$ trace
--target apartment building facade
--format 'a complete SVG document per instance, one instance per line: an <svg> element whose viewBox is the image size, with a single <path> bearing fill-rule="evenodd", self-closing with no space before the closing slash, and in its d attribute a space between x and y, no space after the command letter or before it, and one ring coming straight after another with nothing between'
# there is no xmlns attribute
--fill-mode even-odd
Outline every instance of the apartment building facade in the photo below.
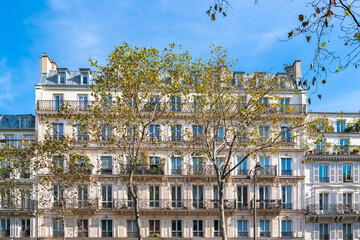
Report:
<svg viewBox="0 0 360 240"><path fill-rule="evenodd" d="M310 116L326 115L329 120L330 128L326 129L319 125L319 132L324 135L324 140L316 143L306 156L305 169L306 194L304 200L307 206L306 213L306 239L359 239L359 219L360 213L359 196L360 184L359 173L360 129L360 113L311 113Z"/></svg>
<svg viewBox="0 0 360 240"><path fill-rule="evenodd" d="M221 238L218 204L218 188L213 167L209 164L202 164L201 156L194 156L187 150L185 129L190 129L195 134L198 129L181 120L177 120L177 127L160 124L149 125L148 138L154 138L161 143L157 148L149 150L149 162L136 168L135 179L140 198L141 225L140 231L144 237L154 237L192 239L196 238L217 239ZM249 239L253 237L253 215L252 206L254 187L250 172L258 161L264 167L258 174L256 187L257 229L257 237L264 239L305 239L305 193L304 150L300 140L283 145L276 154L266 153L249 159L233 172L227 183L225 194L225 211L229 239ZM95 179L86 186L69 190L76 197L75 201L66 199L64 207L72 211L63 222L53 207L57 204L60 191L59 186L53 186L49 201L39 207L37 222L38 226L37 236L43 240L62 236L79 238L86 237L101 239L110 237L115 238L127 238L136 237L136 227L133 208L133 202L127 190L126 181L128 172L126 156L115 162L115 156L95 147L84 147L80 144L77 150L88 157L94 167L89 174ZM40 141L44 138L48 123L52 123L53 131L60 135L73 135L79 142L88 140L91 136L79 133L77 129L58 117L57 113L63 102L68 104L76 111L85 110L93 99L87 87L95 81L95 77L88 68L81 68L77 71L70 71L65 68L60 68L45 54L40 57L40 80L36 87L36 132ZM306 91L293 92L284 90L282 94L284 103L294 106L296 110L293 114L297 117L306 117ZM301 76L301 61L296 61L293 65L287 66L281 75L298 80ZM242 158L242 152L233 154L233 165ZM177 142L170 148L160 147L168 141ZM179 113L183 111L180 104L176 108ZM45 173L39 172L39 177Z"/></svg>
<svg viewBox="0 0 360 240"><path fill-rule="evenodd" d="M12 239L13 238L29 238L37 236L36 229L36 210L37 204L36 199L36 195L33 190L36 185L36 174L30 170L30 166L9 166L9 162L5 161L0 161L1 170L0 183L0 238ZM30 114L26 115L0 115L0 146L2 149L19 148L27 147L30 142L34 141L35 129L35 116ZM10 188L9 186L15 186Z"/></svg>

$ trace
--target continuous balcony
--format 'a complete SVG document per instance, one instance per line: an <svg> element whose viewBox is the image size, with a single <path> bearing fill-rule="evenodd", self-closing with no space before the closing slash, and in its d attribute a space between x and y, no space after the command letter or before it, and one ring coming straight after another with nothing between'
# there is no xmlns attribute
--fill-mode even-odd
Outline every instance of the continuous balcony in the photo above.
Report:
<svg viewBox="0 0 360 240"><path fill-rule="evenodd" d="M26 138L16 139L11 138L9 139L0 139L0 148L10 147L19 148L25 148L29 147L34 140L33 138L31 139Z"/></svg>
<svg viewBox="0 0 360 240"><path fill-rule="evenodd" d="M188 113L204 111L204 110L209 111L209 107L206 107L206 109L202 109L200 106L193 102L181 102L177 103L169 101L171 102L150 102L140 107L140 110L145 113L147 112L151 112L155 110L163 111L169 113ZM38 100L36 108L37 111L61 111L65 106L73 110L80 111L84 111L88 110L88 107L94 104L94 101L67 100ZM306 104L290 104L281 107L279 106L275 107L271 106L265 107L266 112L276 112L288 114L297 114L306 113ZM240 108L233 107L232 112L239 112ZM221 108L214 110L221 110Z"/></svg>
<svg viewBox="0 0 360 240"><path fill-rule="evenodd" d="M23 201L20 203L15 203L11 201L2 200L1 202L0 200L0 211L9 211L13 212L17 211L26 212L32 212L36 210L37 210L37 201L35 200L29 200Z"/></svg>
<svg viewBox="0 0 360 240"><path fill-rule="evenodd" d="M128 164L124 164L120 166L120 174L129 174L133 167L134 174L139 175L164 175L164 166L159 164L140 164L132 165Z"/></svg>
<svg viewBox="0 0 360 240"><path fill-rule="evenodd" d="M320 216L333 215L360 215L360 205L358 204L328 204L324 205L316 204L308 204L306 210L306 214L309 215L316 215Z"/></svg>

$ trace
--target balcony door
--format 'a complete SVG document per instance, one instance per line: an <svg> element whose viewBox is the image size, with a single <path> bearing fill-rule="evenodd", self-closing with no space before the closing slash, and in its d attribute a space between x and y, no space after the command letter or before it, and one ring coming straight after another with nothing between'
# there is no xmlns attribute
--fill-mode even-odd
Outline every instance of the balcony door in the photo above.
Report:
<svg viewBox="0 0 360 240"><path fill-rule="evenodd" d="M329 194L325 193L320 193L319 196L319 205L321 213L326 214L328 212L329 206Z"/></svg>
<svg viewBox="0 0 360 240"><path fill-rule="evenodd" d="M102 186L101 192L102 194L102 207L105 208L112 208L112 186L110 185L106 186Z"/></svg>
<svg viewBox="0 0 360 240"><path fill-rule="evenodd" d="M269 199L270 201L270 186L260 186L259 191L260 208L267 209L270 203Z"/></svg>
<svg viewBox="0 0 360 240"><path fill-rule="evenodd" d="M193 186L193 207L197 209L202 208L203 208L203 186Z"/></svg>
<svg viewBox="0 0 360 240"><path fill-rule="evenodd" d="M172 205L173 208L180 208L182 206L181 201L182 201L181 198L182 198L181 193L181 186L172 186L171 189Z"/></svg>
<svg viewBox="0 0 360 240"><path fill-rule="evenodd" d="M247 186L238 186L237 189L237 208L240 209L247 209L248 205L247 192Z"/></svg>
<svg viewBox="0 0 360 240"><path fill-rule="evenodd" d="M88 106L88 96L86 95L80 95L78 96L79 106L79 110L86 110Z"/></svg>
<svg viewBox="0 0 360 240"><path fill-rule="evenodd" d="M291 186L282 186L282 208L285 209L292 209L292 201L291 194L292 196Z"/></svg>
<svg viewBox="0 0 360 240"><path fill-rule="evenodd" d="M157 208L159 207L159 195L160 197L159 190L159 186L149 186L150 200L150 207Z"/></svg>
<svg viewBox="0 0 360 240"><path fill-rule="evenodd" d="M61 110L62 105L64 100L63 95L54 95L55 106L55 110Z"/></svg>

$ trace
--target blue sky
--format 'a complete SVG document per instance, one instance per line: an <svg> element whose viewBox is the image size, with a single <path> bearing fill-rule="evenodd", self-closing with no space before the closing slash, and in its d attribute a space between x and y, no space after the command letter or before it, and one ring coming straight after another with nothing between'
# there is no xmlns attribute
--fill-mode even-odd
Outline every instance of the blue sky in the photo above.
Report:
<svg viewBox="0 0 360 240"><path fill-rule="evenodd" d="M195 1L191 0L87 0L60 0L28 1L14 0L0 2L0 24L1 28L0 49L0 113L11 114L34 113L35 103L35 93L34 86L39 80L39 56L45 52L61 67L67 67L72 70L88 66L89 55L103 63L113 47L125 41L134 46L153 46L161 49L170 43L180 44L195 57L208 57L210 44L220 45L227 49L231 57L239 59L236 69L248 72L259 71L282 72L285 65L293 63L297 58L302 60L304 73L310 65L314 47L306 43L305 39L301 38L288 42L282 42L277 39L286 39L290 27L296 27L298 14L308 11L303 1L262 1L257 5L253 5L253 0L233 1L226 18L219 18L213 23L205 13L212 1L206 0ZM327 84L322 85L318 93L322 95L322 100L317 100L316 95L312 97L313 102L309 109L316 111L337 111L356 112L360 111L360 89L354 67L343 72L330 75L327 79Z"/></svg>

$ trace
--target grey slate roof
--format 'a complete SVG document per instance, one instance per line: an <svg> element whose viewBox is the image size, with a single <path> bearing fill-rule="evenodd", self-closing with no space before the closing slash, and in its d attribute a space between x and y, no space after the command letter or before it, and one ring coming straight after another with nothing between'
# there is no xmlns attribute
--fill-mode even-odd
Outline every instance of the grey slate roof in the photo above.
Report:
<svg viewBox="0 0 360 240"><path fill-rule="evenodd" d="M70 71L66 70L66 79L65 84L59 84L58 81L58 72L60 71L54 70L50 70L48 74L43 72L40 76L39 86L40 85L55 85L64 86L68 85L73 86L86 86L90 85L95 82L95 78L94 73L90 74L89 76L89 80L87 85L81 84L81 72L79 71ZM85 70L85 68L83 68L79 70ZM63 68L58 68L61 69L65 69Z"/></svg>
<svg viewBox="0 0 360 240"><path fill-rule="evenodd" d="M35 116L31 114L17 115L8 115L0 114L0 129L35 129ZM21 118L26 118L24 119L28 121L24 121L21 125Z"/></svg>

